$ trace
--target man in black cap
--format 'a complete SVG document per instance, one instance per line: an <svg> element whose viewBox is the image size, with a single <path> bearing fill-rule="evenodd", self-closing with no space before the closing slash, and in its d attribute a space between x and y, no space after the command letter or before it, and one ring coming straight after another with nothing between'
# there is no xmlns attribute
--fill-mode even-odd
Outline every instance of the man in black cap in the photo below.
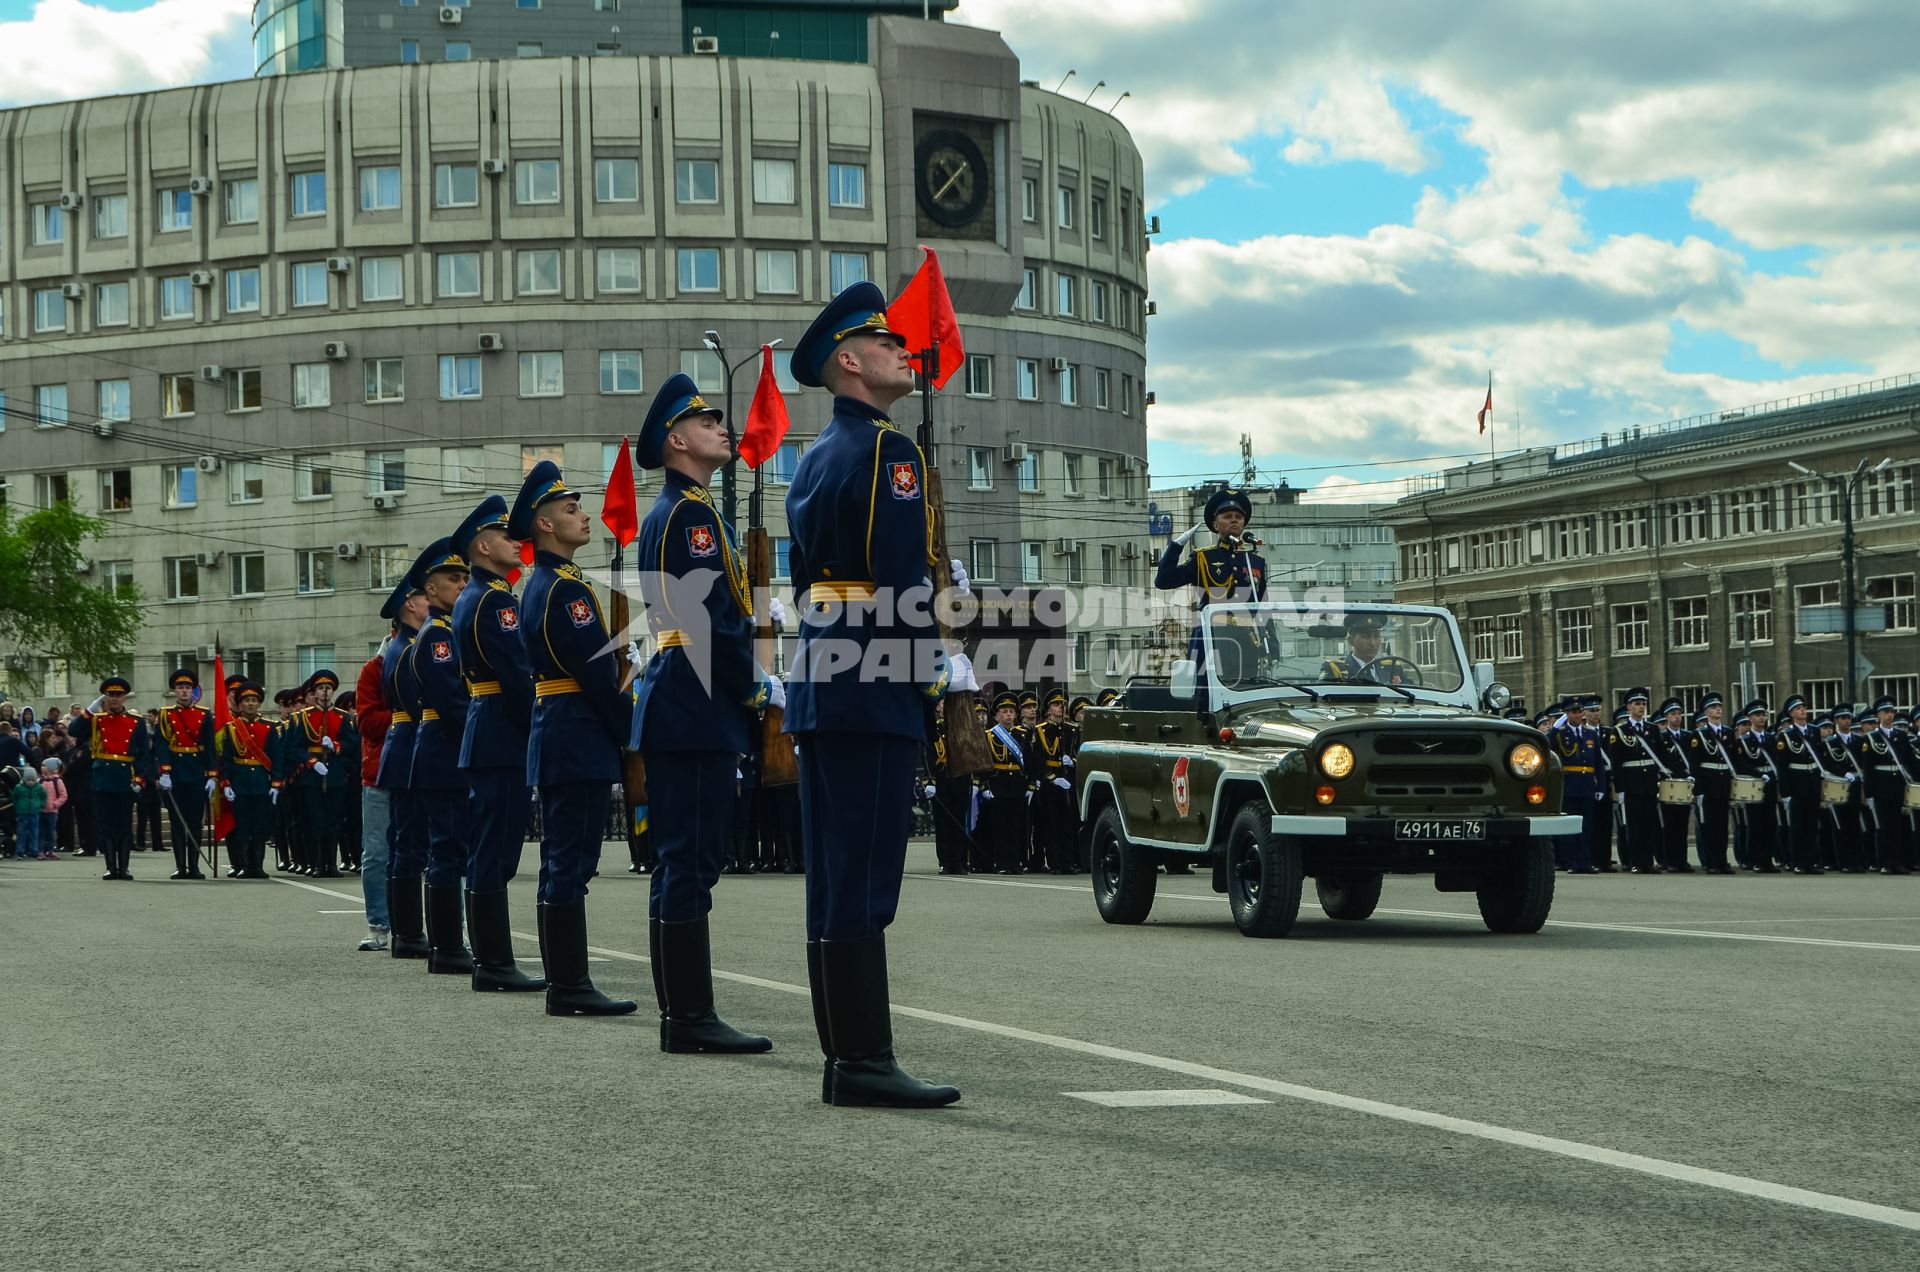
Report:
<svg viewBox="0 0 1920 1272"><path fill-rule="evenodd" d="M353 726L348 715L332 705L339 678L329 669L317 669L303 687L306 704L291 712L281 729L278 771L293 805L289 825L296 842L294 853L303 873L322 878L337 878L336 853L344 816L343 806L350 783L357 785L357 774L341 762L342 749Z"/></svg>
<svg viewBox="0 0 1920 1272"><path fill-rule="evenodd" d="M1740 723L1746 726L1727 748L1735 776L1761 781L1764 793L1761 802L1736 805L1740 833L1735 838L1736 854L1744 850L1745 856L1739 864L1748 870L1764 873L1776 873L1776 845L1779 827L1778 776L1771 758L1767 726L1768 708L1763 700L1755 699L1742 706Z"/></svg>
<svg viewBox="0 0 1920 1272"><path fill-rule="evenodd" d="M1033 789L1032 816L1035 826L1032 839L1039 851L1039 859L1028 864L1058 875L1072 872L1073 842L1077 828L1073 795L1072 731L1065 718L1067 695L1058 687L1049 690L1044 698L1046 714L1029 732L1028 751L1029 779Z"/></svg>
<svg viewBox="0 0 1920 1272"><path fill-rule="evenodd" d="M1912 829L1905 812L1905 791L1914 778L1909 774L1903 754L1903 739L1894 727L1899 711L1892 697L1883 696L1873 704L1875 727L1865 736L1859 757L1865 772L1865 804L1874 838L1875 866L1883 875L1907 874L1912 867Z"/></svg>
<svg viewBox="0 0 1920 1272"><path fill-rule="evenodd" d="M158 774L156 784L170 813L172 844L177 867L171 879L201 880L207 878L200 868L200 852L207 799L214 787L213 727L211 714L198 706L199 688L196 673L183 667L168 679L175 703L161 711L155 741L155 755Z"/></svg>
<svg viewBox="0 0 1920 1272"><path fill-rule="evenodd" d="M1686 744L1687 765L1693 777L1698 824L1696 846L1703 872L1714 874L1733 874L1734 870L1727 860L1732 770L1730 753L1731 735L1723 723L1724 703L1719 694L1710 692L1703 699Z"/></svg>
<svg viewBox="0 0 1920 1272"><path fill-rule="evenodd" d="M1859 740L1853 730L1854 714L1850 706L1843 704L1836 707L1823 722L1831 722L1833 732L1822 736L1814 751L1825 777L1846 783L1847 793L1844 801L1828 807L1822 825L1824 864L1843 873L1865 873L1867 869L1862 830L1863 797L1862 784L1863 773L1854 752Z"/></svg>
<svg viewBox="0 0 1920 1272"><path fill-rule="evenodd" d="M1817 731L1809 722L1806 699L1794 694L1784 703L1773 731L1771 756L1779 779L1781 806L1786 829L1786 861L1794 874L1816 875L1825 873L1818 856L1818 824L1822 813L1819 807L1821 772L1814 750L1818 744Z"/></svg>
<svg viewBox="0 0 1920 1272"><path fill-rule="evenodd" d="M1200 611L1213 604L1258 602L1266 598L1266 563L1254 549L1258 541L1244 532L1252 510L1248 496L1241 490L1224 486L1211 493L1204 507L1203 521L1173 539L1159 561L1154 582L1156 590L1174 590L1189 586L1197 587ZM1203 671L1204 643L1197 623L1190 639L1188 658ZM1194 547L1191 557L1181 560L1186 548L1210 530L1215 542ZM1233 678L1250 674L1251 668L1225 667L1222 673Z"/></svg>
<svg viewBox="0 0 1920 1272"><path fill-rule="evenodd" d="M1010 690L1002 690L992 700L993 720L986 733L991 768L984 774L980 794L981 837L991 853L993 871L1004 874L1018 874L1026 872L1025 851L1029 813L1026 744L1018 723L1018 696Z"/></svg>
<svg viewBox="0 0 1920 1272"><path fill-rule="evenodd" d="M1669 698L1660 705L1660 721L1648 735L1650 752L1657 761L1661 778L1692 781L1688 763L1686 720L1684 704L1677 698ZM1692 873L1693 869L1688 860L1688 840L1694 805L1691 800L1685 803L1660 802L1661 841L1658 852L1659 863L1664 870L1675 873Z"/></svg>
<svg viewBox="0 0 1920 1272"><path fill-rule="evenodd" d="M1663 840L1656 787L1662 771L1650 750L1650 728L1644 716L1650 697L1645 688L1630 689L1626 704L1627 717L1616 724L1607 737L1608 763L1614 775L1616 800L1625 814L1621 856L1628 866L1628 873L1649 874L1658 871L1656 856Z"/></svg>
<svg viewBox="0 0 1920 1272"><path fill-rule="evenodd" d="M69 735L86 748L90 757L91 787L106 871L102 880L131 881L132 816L135 799L149 777L152 764L152 739L141 715L127 710L127 698L133 689L124 677L112 676L102 681L96 707L70 721Z"/></svg>
<svg viewBox="0 0 1920 1272"><path fill-rule="evenodd" d="M1393 685L1421 683L1417 668L1407 659L1382 652L1386 618L1380 615L1367 613L1347 614L1343 625L1348 646L1347 654L1325 660L1321 679L1326 680ZM1525 709L1513 708L1521 713L1508 718L1526 719Z"/></svg>
<svg viewBox="0 0 1920 1272"><path fill-rule="evenodd" d="M427 602L412 568L396 587L380 613L394 624L382 654L381 689L390 717L376 772L376 787L388 792L388 907L390 931L389 954L396 959L426 959L429 950L424 928L422 881L425 865L425 835L412 783L413 754L417 727L416 705L417 689L410 671L410 649L427 617Z"/></svg>
<svg viewBox="0 0 1920 1272"><path fill-rule="evenodd" d="M463 937L465 910L462 895L473 836L472 809L467 781L458 764L469 702L450 615L468 580L467 562L448 539L431 544L415 567L418 583L428 602L428 616L408 654L409 676L419 691L411 783L424 826L426 842L424 919L428 944L427 972L471 978L476 969Z"/></svg>
<svg viewBox="0 0 1920 1272"><path fill-rule="evenodd" d="M1586 874L1596 873L1593 851L1595 822L1604 830L1610 821L1598 730L1588 727L1584 701L1569 698L1545 730L1549 743L1560 756L1563 774L1563 811L1582 817L1582 831L1562 838L1557 845L1562 867L1571 873Z"/></svg>
<svg viewBox="0 0 1920 1272"><path fill-rule="evenodd" d="M229 857L241 879L267 879L264 867L266 843L281 785L274 774L274 732L271 724L259 716L264 690L258 685L243 679L234 691L235 717L218 733L215 743L217 775L224 797L233 809L233 828L228 841Z"/></svg>

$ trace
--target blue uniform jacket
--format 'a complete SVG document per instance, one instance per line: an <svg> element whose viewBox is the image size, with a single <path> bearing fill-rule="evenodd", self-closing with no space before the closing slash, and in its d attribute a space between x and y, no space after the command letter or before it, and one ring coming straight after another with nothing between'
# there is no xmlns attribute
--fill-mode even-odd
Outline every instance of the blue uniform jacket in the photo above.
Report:
<svg viewBox="0 0 1920 1272"><path fill-rule="evenodd" d="M456 601L451 620L457 639L457 655L471 698L457 762L462 769L511 769L524 772L534 700L532 674L521 630L519 604L508 584L485 568L472 566L468 583Z"/></svg>
<svg viewBox="0 0 1920 1272"><path fill-rule="evenodd" d="M1186 586L1199 586L1202 591L1202 604L1228 600L1243 602L1265 600L1267 567L1262 557L1250 551L1237 551L1218 545L1197 549L1183 561L1183 545L1170 543L1159 563L1154 583L1158 590L1171 590Z"/></svg>
<svg viewBox="0 0 1920 1272"><path fill-rule="evenodd" d="M640 583L657 649L635 694L631 749L728 752L737 755L749 752L754 712L768 701L768 688L755 666L750 596L744 563L705 487L672 469L665 469L665 483L641 527L637 541ZM689 612L698 596L701 612Z"/></svg>
<svg viewBox="0 0 1920 1272"><path fill-rule="evenodd" d="M381 675L383 698L392 715L376 774L376 786L381 789L410 789L410 776L415 737L415 704L402 697L399 673L417 631L404 623L399 625L383 651Z"/></svg>
<svg viewBox="0 0 1920 1272"><path fill-rule="evenodd" d="M930 517L924 493L925 459L916 443L868 404L836 396L833 419L798 464L787 495L792 581L804 604L784 723L792 734L833 731L900 736L922 744L930 734L930 710L944 692L949 676L946 654L926 605L931 589ZM843 583L880 590L882 604L824 600L824 593ZM918 623L909 617L908 605L918 612Z"/></svg>
<svg viewBox="0 0 1920 1272"><path fill-rule="evenodd" d="M353 718L335 708L328 708L324 716L318 708L310 707L297 710L281 726L276 736L277 751L274 761L274 773L287 785L339 791L358 783L358 769L347 765L342 758ZM320 739L330 733L335 738L336 748L330 753L320 745ZM329 771L324 778L313 770L314 763L324 763Z"/></svg>
<svg viewBox="0 0 1920 1272"><path fill-rule="evenodd" d="M454 631L445 610L430 609L428 620L413 643L406 666L417 689L420 712L417 723L411 784L415 790L465 789L466 783L458 764L468 710L468 691L461 672Z"/></svg>
<svg viewBox="0 0 1920 1272"><path fill-rule="evenodd" d="M1564 777L1563 790L1563 807L1576 809L1581 802L1590 802L1605 794L1605 777L1601 738L1597 727L1562 723L1548 730L1547 739L1561 759Z"/></svg>
<svg viewBox="0 0 1920 1272"><path fill-rule="evenodd" d="M528 784L620 780L620 751L630 736L632 693L619 688L624 662L611 638L599 600L577 566L556 554L539 552L521 605L523 638L536 685L526 768Z"/></svg>

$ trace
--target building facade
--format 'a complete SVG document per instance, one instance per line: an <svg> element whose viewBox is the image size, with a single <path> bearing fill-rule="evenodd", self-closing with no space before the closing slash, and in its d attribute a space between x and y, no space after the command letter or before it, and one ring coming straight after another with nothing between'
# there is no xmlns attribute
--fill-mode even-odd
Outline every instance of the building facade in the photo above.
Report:
<svg viewBox="0 0 1920 1272"><path fill-rule="evenodd" d="M1474 659L1494 662L1498 677L1529 705L1589 692L1615 703L1634 685L1693 704L1709 689L1777 704L1796 692L1819 708L1891 695L1906 708L1920 700L1920 636L1914 599L1920 517L1913 488L1920 469L1920 379L1904 378L1542 450L1438 473L1382 515L1395 531L1400 561L1399 600L1450 606L1460 618ZM1842 604L1846 581L1843 555L1849 495L1854 526L1856 676L1848 676Z"/></svg>
<svg viewBox="0 0 1920 1272"><path fill-rule="evenodd" d="M1145 515L1143 171L1126 130L1103 111L1022 84L1014 56L993 32L869 13L866 64L684 55L528 58L325 71L0 111L0 171L9 204L0 261L0 479L15 510L65 498L110 526L93 548L93 576L137 590L147 627L124 672L152 687L172 664L204 662L216 639L251 673L280 684L324 663L350 669L380 637L377 603L423 543L448 531L485 491L512 491L533 462L552 457L596 500L621 436L636 432L653 389L677 369L724 399L726 382L702 335L712 330L737 367L734 413L744 416L762 342L793 343L830 294L864 277L896 290L920 263L919 243L938 249L966 336L967 364L938 398L934 457L947 475L950 544L983 583L1077 587L1102 581L1145 588L1146 568L1117 550L1140 539ZM783 483L830 408L824 393L798 390L780 365L794 432L764 470L766 523L784 563ZM1076 685L1090 685L1114 631L1078 632ZM34 649L0 652L59 693L63 672ZM750 475L742 471L737 516L745 529ZM641 475L643 508L659 478Z"/></svg>

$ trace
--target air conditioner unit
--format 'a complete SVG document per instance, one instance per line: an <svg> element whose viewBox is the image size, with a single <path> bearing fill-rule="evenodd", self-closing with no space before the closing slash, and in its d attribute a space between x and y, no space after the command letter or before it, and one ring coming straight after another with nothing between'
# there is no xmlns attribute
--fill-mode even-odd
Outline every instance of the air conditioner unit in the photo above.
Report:
<svg viewBox="0 0 1920 1272"><path fill-rule="evenodd" d="M1027 459L1028 449L1025 443L1017 442L1011 442L1004 446L1002 452L1003 462L1010 464L1022 463Z"/></svg>
<svg viewBox="0 0 1920 1272"><path fill-rule="evenodd" d="M63 211L75 211L82 207L84 200L83 196L77 192L63 192L59 198L58 205Z"/></svg>
<svg viewBox="0 0 1920 1272"><path fill-rule="evenodd" d="M352 265L352 258L344 256L331 256L326 259L326 268L330 273L343 274L350 272Z"/></svg>
<svg viewBox="0 0 1920 1272"><path fill-rule="evenodd" d="M1157 302L1148 299L1145 305L1145 314L1150 317L1157 315Z"/></svg>
<svg viewBox="0 0 1920 1272"><path fill-rule="evenodd" d="M218 473L222 467L222 461L219 456L211 455L204 455L196 458L196 467L198 471L209 474Z"/></svg>
<svg viewBox="0 0 1920 1272"><path fill-rule="evenodd" d="M336 542L335 550L337 559L344 561L356 561L361 554L362 549L359 543L348 541Z"/></svg>
<svg viewBox="0 0 1920 1272"><path fill-rule="evenodd" d="M1161 233L1161 218L1156 214L1149 219L1148 234L1155 235Z"/></svg>
<svg viewBox="0 0 1920 1272"><path fill-rule="evenodd" d="M94 431L99 438L110 438L115 435L116 430L112 421L99 421L94 426Z"/></svg>
<svg viewBox="0 0 1920 1272"><path fill-rule="evenodd" d="M1144 405L1149 406L1154 406L1157 402L1157 393L1150 391L1144 395L1143 400Z"/></svg>
<svg viewBox="0 0 1920 1272"><path fill-rule="evenodd" d="M1056 541L1055 550L1056 555L1068 556L1079 552L1081 548L1081 541L1074 539L1063 538Z"/></svg>
<svg viewBox="0 0 1920 1272"><path fill-rule="evenodd" d="M192 285L199 288L211 287L215 280L213 270L193 270L190 276Z"/></svg>
<svg viewBox="0 0 1920 1272"><path fill-rule="evenodd" d="M373 496L373 505L376 510L385 511L397 510L404 498L404 492L392 491Z"/></svg>
<svg viewBox="0 0 1920 1272"><path fill-rule="evenodd" d="M1068 367L1068 362L1066 358L1057 356L1049 359L1049 366L1051 371L1055 373L1064 373Z"/></svg>
<svg viewBox="0 0 1920 1272"><path fill-rule="evenodd" d="M220 650L218 645L209 644L202 647L201 657L206 660L210 660L220 656Z"/></svg>
<svg viewBox="0 0 1920 1272"><path fill-rule="evenodd" d="M1138 457L1129 455L1122 457L1120 464L1122 472L1132 474L1142 470L1142 460Z"/></svg>
<svg viewBox="0 0 1920 1272"><path fill-rule="evenodd" d="M190 179L187 187L190 194L196 196L206 196L211 194L214 188L214 182L209 178L202 176L197 176Z"/></svg>
<svg viewBox="0 0 1920 1272"><path fill-rule="evenodd" d="M478 338L478 349L483 352L491 352L503 350L505 346L503 336L498 333L481 333Z"/></svg>
<svg viewBox="0 0 1920 1272"><path fill-rule="evenodd" d="M91 573L94 567L94 562L91 558L83 557L78 560L76 567L77 572L84 574Z"/></svg>
<svg viewBox="0 0 1920 1272"><path fill-rule="evenodd" d="M458 25L462 23L464 16L463 8L451 5L441 5L438 12L439 21L446 25Z"/></svg>
<svg viewBox="0 0 1920 1272"><path fill-rule="evenodd" d="M337 361L345 360L349 355L349 347L345 341L329 341L324 344L324 355L328 360Z"/></svg>
<svg viewBox="0 0 1920 1272"><path fill-rule="evenodd" d="M1139 558L1140 554L1140 548L1138 544L1134 543L1127 543L1122 550L1122 557L1126 560L1135 560Z"/></svg>
<svg viewBox="0 0 1920 1272"><path fill-rule="evenodd" d="M205 551L197 554L197 562L200 567L213 568L221 565L224 554L219 551Z"/></svg>
<svg viewBox="0 0 1920 1272"><path fill-rule="evenodd" d="M692 37L692 52L697 55L717 55L720 51L720 44L717 36L697 35Z"/></svg>
<svg viewBox="0 0 1920 1272"><path fill-rule="evenodd" d="M223 380L224 370L219 364L203 364L199 370L199 380L210 382L219 382Z"/></svg>
<svg viewBox="0 0 1920 1272"><path fill-rule="evenodd" d="M62 285L62 293L65 298L71 300L78 300L83 298L85 293L85 284L70 282Z"/></svg>
<svg viewBox="0 0 1920 1272"><path fill-rule="evenodd" d="M497 176L504 175L507 169L506 161L498 158L487 158L482 161L480 167L483 174L491 176Z"/></svg>

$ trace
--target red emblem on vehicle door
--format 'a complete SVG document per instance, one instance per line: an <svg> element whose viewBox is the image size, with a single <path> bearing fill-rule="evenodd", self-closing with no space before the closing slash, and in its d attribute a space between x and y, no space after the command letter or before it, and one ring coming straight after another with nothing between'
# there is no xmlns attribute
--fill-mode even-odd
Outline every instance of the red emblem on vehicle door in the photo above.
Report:
<svg viewBox="0 0 1920 1272"><path fill-rule="evenodd" d="M1182 757L1175 764L1172 775L1172 790L1176 814L1182 817L1188 815L1191 799L1191 786L1189 773L1190 757Z"/></svg>

